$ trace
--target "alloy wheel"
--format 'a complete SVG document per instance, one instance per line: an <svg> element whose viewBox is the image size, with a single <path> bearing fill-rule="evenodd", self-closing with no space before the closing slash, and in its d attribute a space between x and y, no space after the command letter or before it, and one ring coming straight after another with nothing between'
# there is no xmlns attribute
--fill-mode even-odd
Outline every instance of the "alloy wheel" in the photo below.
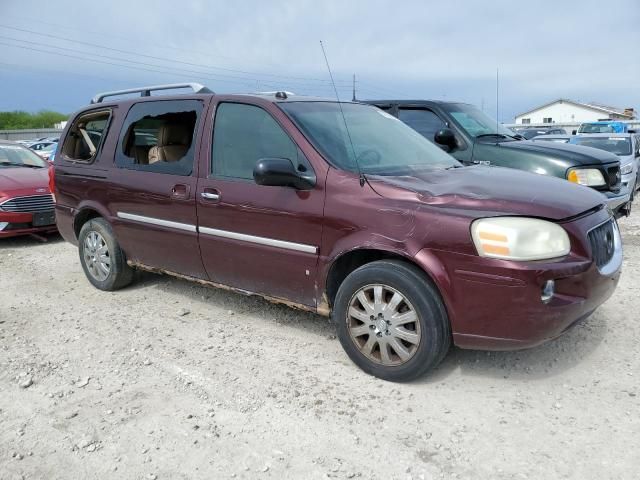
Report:
<svg viewBox="0 0 640 480"><path fill-rule="evenodd" d="M90 274L98 281L104 281L108 276L111 270L111 259L109 253L108 247L104 238L101 234L95 231L90 231L84 241L84 254L83 256L85 264Z"/></svg>
<svg viewBox="0 0 640 480"><path fill-rule="evenodd" d="M421 339L420 324L416 311L404 295L390 286L379 284L362 286L353 296L350 301L346 319L350 338L362 354L375 363L387 366L397 366L408 362L417 352Z"/></svg>

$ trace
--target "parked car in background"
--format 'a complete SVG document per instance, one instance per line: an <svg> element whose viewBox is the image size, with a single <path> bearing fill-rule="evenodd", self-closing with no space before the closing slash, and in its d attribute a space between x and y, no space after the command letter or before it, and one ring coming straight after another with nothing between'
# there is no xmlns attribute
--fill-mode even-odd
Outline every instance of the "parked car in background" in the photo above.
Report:
<svg viewBox="0 0 640 480"><path fill-rule="evenodd" d="M564 134L565 135L542 135L531 138L532 141L545 141L561 143L569 143L569 142L572 137L572 136Z"/></svg>
<svg viewBox="0 0 640 480"><path fill-rule="evenodd" d="M635 192L640 185L640 164L640 143L638 135L629 133L619 133L615 134L607 133L602 133L598 134L584 134L572 137L570 142L573 144L600 149L617 155L621 163L621 168L622 184L624 188L628 188L631 196L631 200L633 200Z"/></svg>
<svg viewBox="0 0 640 480"><path fill-rule="evenodd" d="M560 178L595 189L605 196L610 207L618 216L626 214L630 196L621 186L619 159L612 153L555 142L538 142L524 141L473 105L455 102L416 100L377 100L368 102L406 123L428 139L440 146L465 165L480 164L508 167Z"/></svg>
<svg viewBox="0 0 640 480"><path fill-rule="evenodd" d="M48 163L26 147L13 142L0 141L0 239L14 236L39 233L47 233L56 231L53 200L49 187Z"/></svg>
<svg viewBox="0 0 640 480"><path fill-rule="evenodd" d="M117 290L132 282L134 268L167 273L333 317L341 344L351 359L366 372L394 382L411 379L436 366L446 355L452 342L463 348L515 349L533 346L557 336L591 313L613 293L619 278L622 249L617 223L598 192L561 180L511 169L476 166L463 169L458 161L394 117L371 105L292 96L284 92L266 95L216 95L193 83L194 94L158 96L147 93L178 86L142 87L125 93L141 92L141 98L105 102L123 91L99 94L67 124L52 173L58 228L65 239L79 247L79 258L89 282L101 290Z"/></svg>
<svg viewBox="0 0 640 480"><path fill-rule="evenodd" d="M537 127L533 128L529 128L519 129L515 132L528 140L533 138L533 137L545 135L566 135L567 133L564 129L560 128L548 127Z"/></svg>
<svg viewBox="0 0 640 480"><path fill-rule="evenodd" d="M628 131L628 127L626 123L618 121L597 121L595 122L586 122L581 124L577 130L578 131L573 131L573 134L598 133L625 133Z"/></svg>
<svg viewBox="0 0 640 480"><path fill-rule="evenodd" d="M38 142L32 143L25 145L29 148L37 153L42 150L55 144L53 142L47 141L40 141Z"/></svg>
<svg viewBox="0 0 640 480"><path fill-rule="evenodd" d="M39 152L38 152L41 157L45 160L49 161L50 163L54 162L56 152L58 147L58 143L53 143L51 146L46 149Z"/></svg>

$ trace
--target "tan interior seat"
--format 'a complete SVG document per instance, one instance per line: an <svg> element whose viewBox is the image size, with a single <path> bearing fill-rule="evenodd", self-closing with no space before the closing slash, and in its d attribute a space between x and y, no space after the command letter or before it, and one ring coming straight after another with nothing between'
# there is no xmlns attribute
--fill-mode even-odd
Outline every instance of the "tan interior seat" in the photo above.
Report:
<svg viewBox="0 0 640 480"><path fill-rule="evenodd" d="M151 148L148 155L148 163L151 164L159 161L170 162L180 161L190 148L192 132L192 126L185 123L165 123L160 128L158 132L158 141L157 145Z"/></svg>

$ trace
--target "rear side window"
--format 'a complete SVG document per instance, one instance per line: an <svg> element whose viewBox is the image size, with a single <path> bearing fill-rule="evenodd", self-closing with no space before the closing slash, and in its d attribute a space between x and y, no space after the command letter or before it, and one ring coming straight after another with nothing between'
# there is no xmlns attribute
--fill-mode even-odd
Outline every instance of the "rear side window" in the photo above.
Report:
<svg viewBox="0 0 640 480"><path fill-rule="evenodd" d="M216 109L212 154L212 172L215 176L242 179L252 180L254 167L259 160L265 158L284 158L289 159L300 169L311 168L301 151L269 113L259 107L247 104L227 103L221 103Z"/></svg>
<svg viewBox="0 0 640 480"><path fill-rule="evenodd" d="M177 101L160 101L139 103L132 106L127 115L120 136L115 159L117 166L129 169L186 176L191 175L193 169L195 146L194 138L198 122L203 106L200 100L179 100Z"/></svg>
<svg viewBox="0 0 640 480"><path fill-rule="evenodd" d="M82 114L75 119L63 144L62 149L62 159L89 163L94 160L101 147L106 136L107 130L111 116L111 110L101 110Z"/></svg>
<svg viewBox="0 0 640 480"><path fill-rule="evenodd" d="M445 123L436 114L431 111L423 109L399 109L398 118L429 140L433 142L436 133L440 130L446 127Z"/></svg>

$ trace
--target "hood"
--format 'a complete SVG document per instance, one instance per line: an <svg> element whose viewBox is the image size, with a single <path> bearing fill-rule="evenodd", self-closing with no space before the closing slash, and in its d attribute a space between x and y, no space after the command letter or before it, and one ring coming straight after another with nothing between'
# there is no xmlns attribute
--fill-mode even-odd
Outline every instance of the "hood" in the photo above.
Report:
<svg viewBox="0 0 640 480"><path fill-rule="evenodd" d="M48 182L48 168L7 167L9 168L0 168L0 195L18 191L20 195L39 194L49 193ZM39 189L45 189L45 191L36 191Z"/></svg>
<svg viewBox="0 0 640 480"><path fill-rule="evenodd" d="M540 154L549 157L557 157L568 160L575 164L585 165L604 164L613 163L618 161L618 157L610 152L577 145L553 142L513 141L511 142L502 142L498 144L501 149L510 149L518 151L523 151Z"/></svg>
<svg viewBox="0 0 640 480"><path fill-rule="evenodd" d="M604 203L604 196L592 189L574 184L562 179L529 173L507 168L480 166L472 166L447 170L427 171L408 176L366 176L374 190L383 197L417 201L421 203L439 207L466 210L474 216L516 215L529 216L554 220L560 220L579 215Z"/></svg>

